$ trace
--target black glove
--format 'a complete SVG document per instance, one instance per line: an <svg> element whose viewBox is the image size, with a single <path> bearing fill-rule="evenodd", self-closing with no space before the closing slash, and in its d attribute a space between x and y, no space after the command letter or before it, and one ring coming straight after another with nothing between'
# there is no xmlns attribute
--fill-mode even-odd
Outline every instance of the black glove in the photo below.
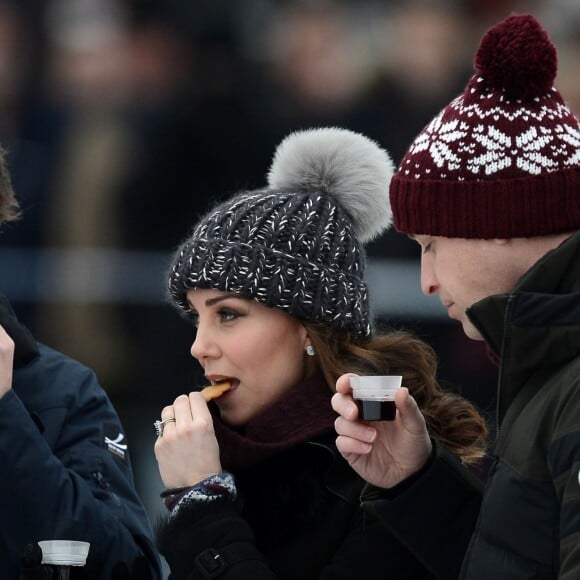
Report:
<svg viewBox="0 0 580 580"><path fill-rule="evenodd" d="M21 561L21 571L20 580L53 580L54 576L54 569L50 566L41 564L43 555L40 547L36 542L25 546L24 552Z"/></svg>

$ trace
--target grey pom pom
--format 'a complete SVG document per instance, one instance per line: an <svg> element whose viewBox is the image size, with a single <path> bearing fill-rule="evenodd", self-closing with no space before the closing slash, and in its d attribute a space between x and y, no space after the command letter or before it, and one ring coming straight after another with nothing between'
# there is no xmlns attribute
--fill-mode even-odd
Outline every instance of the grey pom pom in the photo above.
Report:
<svg viewBox="0 0 580 580"><path fill-rule="evenodd" d="M395 168L390 156L373 141L361 134L338 128L320 128L295 132L286 137L277 148L268 176L268 186L273 189L294 189L298 191L322 191L332 195L351 217L357 235L362 242L372 240L391 225L391 215L389 197L389 184Z"/></svg>

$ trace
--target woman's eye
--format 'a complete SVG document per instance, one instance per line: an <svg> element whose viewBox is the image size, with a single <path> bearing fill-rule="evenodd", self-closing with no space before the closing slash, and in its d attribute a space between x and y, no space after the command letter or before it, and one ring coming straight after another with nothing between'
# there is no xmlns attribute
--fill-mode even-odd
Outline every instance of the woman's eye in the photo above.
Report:
<svg viewBox="0 0 580 580"><path fill-rule="evenodd" d="M223 322L228 322L232 321L236 319L240 316L239 313L233 310L227 309L221 309L219 312L220 317Z"/></svg>

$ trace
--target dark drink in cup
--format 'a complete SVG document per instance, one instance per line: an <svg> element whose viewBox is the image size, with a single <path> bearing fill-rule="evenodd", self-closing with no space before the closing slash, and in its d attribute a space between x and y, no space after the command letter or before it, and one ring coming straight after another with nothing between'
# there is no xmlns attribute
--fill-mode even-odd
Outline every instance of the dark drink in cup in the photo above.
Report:
<svg viewBox="0 0 580 580"><path fill-rule="evenodd" d="M395 394L397 390L401 386L402 376L352 376L350 380L354 400L359 410L359 419L367 421L395 420L396 416L396 406L394 400Z"/></svg>
<svg viewBox="0 0 580 580"><path fill-rule="evenodd" d="M366 421L394 420L396 416L396 407L394 401L383 401L368 399L354 399L359 411L359 418Z"/></svg>

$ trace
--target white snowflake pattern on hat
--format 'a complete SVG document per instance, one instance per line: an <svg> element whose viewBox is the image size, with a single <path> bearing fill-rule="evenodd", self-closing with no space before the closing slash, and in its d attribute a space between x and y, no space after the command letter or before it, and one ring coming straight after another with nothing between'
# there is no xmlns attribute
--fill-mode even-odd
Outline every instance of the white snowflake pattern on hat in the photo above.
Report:
<svg viewBox="0 0 580 580"><path fill-rule="evenodd" d="M557 103L553 106L542 105L537 108L522 106L512 110L497 106L488 109L478 103L464 104L462 95L430 122L409 148L403 169L405 175L417 179L428 177L432 179L446 179L451 172L468 172L474 176L490 176L511 167L516 168L530 175L559 170L564 165L578 164L580 133L575 126L565 123L554 125L540 123L547 116L551 121L568 118L571 114L563 103ZM509 129L503 129L498 125L484 122L490 117L510 122L535 120L537 124L527 126L519 133L510 135ZM419 154L424 152L429 154L429 160ZM461 175L458 180L466 179L467 175ZM450 109L454 113L450 119Z"/></svg>
<svg viewBox="0 0 580 580"><path fill-rule="evenodd" d="M407 151L390 185L390 199L395 228L406 233L482 239L541 236L580 228L580 124L554 85L557 71L557 52L546 31L533 15L511 15L490 29L483 37L474 59L475 72L460 95L455 98L420 132Z"/></svg>

